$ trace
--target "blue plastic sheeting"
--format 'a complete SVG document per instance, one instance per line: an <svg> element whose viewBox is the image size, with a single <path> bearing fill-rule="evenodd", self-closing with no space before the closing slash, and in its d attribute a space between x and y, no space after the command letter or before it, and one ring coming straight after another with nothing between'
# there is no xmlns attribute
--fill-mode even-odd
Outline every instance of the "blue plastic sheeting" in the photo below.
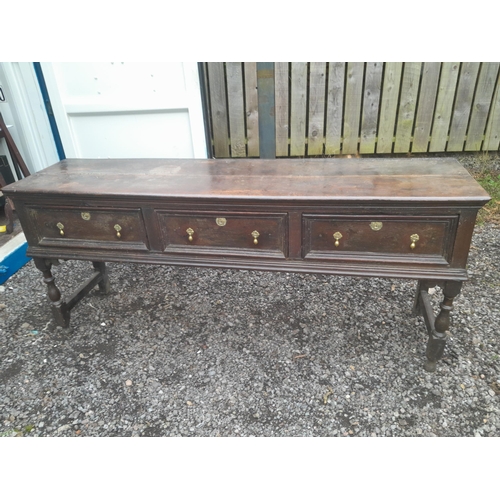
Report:
<svg viewBox="0 0 500 500"><path fill-rule="evenodd" d="M0 261L0 284L4 283L22 267L32 259L26 256L26 251L28 246L27 242L25 242L10 252L10 253L2 257Z"/></svg>

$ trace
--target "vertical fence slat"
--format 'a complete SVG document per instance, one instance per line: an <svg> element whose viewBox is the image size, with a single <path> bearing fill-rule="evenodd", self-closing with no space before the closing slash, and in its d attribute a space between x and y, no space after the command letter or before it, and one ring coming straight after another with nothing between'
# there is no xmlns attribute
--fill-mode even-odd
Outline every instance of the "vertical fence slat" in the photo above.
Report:
<svg viewBox="0 0 500 500"><path fill-rule="evenodd" d="M405 63L404 66L400 100L398 115L395 141L394 148L394 153L405 153L410 151L417 99L418 95L422 63L418 62L413 62L409 63Z"/></svg>
<svg viewBox="0 0 500 500"><path fill-rule="evenodd" d="M310 62L309 106L308 135L308 155L319 155L323 154L324 123L325 103L326 65L325 63Z"/></svg>
<svg viewBox="0 0 500 500"><path fill-rule="evenodd" d="M209 80L209 90L211 110L214 151L215 157L229 157L229 139L227 115L226 96L226 90L224 74L224 62L209 62L207 65Z"/></svg>
<svg viewBox="0 0 500 500"><path fill-rule="evenodd" d="M385 63L385 67L380 116L376 153L391 153L394 133L394 126L396 117L402 69L402 63L398 62Z"/></svg>
<svg viewBox="0 0 500 500"><path fill-rule="evenodd" d="M275 102L276 124L276 156L288 156L289 121L289 66L287 62L275 62Z"/></svg>
<svg viewBox="0 0 500 500"><path fill-rule="evenodd" d="M479 151L481 147L492 96L498 73L499 63L482 63L478 79L476 93L474 100L465 147L466 151Z"/></svg>
<svg viewBox="0 0 500 500"><path fill-rule="evenodd" d="M476 62L463 62L461 67L454 107L447 146L447 151L462 151L465 143L468 124L472 106L472 102L480 63Z"/></svg>
<svg viewBox="0 0 500 500"><path fill-rule="evenodd" d="M432 122L434 113L441 63L437 62L424 63L424 64L417 108L412 147L412 152L426 152L429 144Z"/></svg>
<svg viewBox="0 0 500 500"><path fill-rule="evenodd" d="M243 92L243 83L242 66L241 62L226 62L226 72L227 82L229 122L231 153L231 157L246 157L246 146L244 109Z"/></svg>
<svg viewBox="0 0 500 500"><path fill-rule="evenodd" d="M307 92L307 63L299 62L301 63L292 63L291 98L291 109L290 156L303 156L305 152L306 122Z"/></svg>
<svg viewBox="0 0 500 500"><path fill-rule="evenodd" d="M492 109L491 109L482 150L498 150L500 145L500 72L497 78L495 93L492 102Z"/></svg>
<svg viewBox="0 0 500 500"><path fill-rule="evenodd" d="M430 144L429 149L430 152L445 151L454 98L455 94L460 63L456 62L444 62L442 66L434 118L432 127Z"/></svg>
<svg viewBox="0 0 500 500"><path fill-rule="evenodd" d="M355 154L358 150L359 129L360 121L364 71L364 64L359 62L348 63L347 70L347 76L345 94L344 127L342 150L342 154Z"/></svg>
<svg viewBox="0 0 500 500"><path fill-rule="evenodd" d="M245 82L245 96L246 118L247 140L247 153L249 157L259 157L259 136L258 113L258 101L257 78L256 62L244 62Z"/></svg>
<svg viewBox="0 0 500 500"><path fill-rule="evenodd" d="M345 63L341 62L330 62L329 66L328 87L327 98L325 146L325 154L330 155L339 154L341 150L342 124L343 112L344 83L345 77Z"/></svg>
<svg viewBox="0 0 500 500"><path fill-rule="evenodd" d="M375 148L378 122L378 115L380 99L382 75L383 63L379 62L370 62L366 64L362 119L360 141L360 147L359 152L362 154L370 154L375 152Z"/></svg>

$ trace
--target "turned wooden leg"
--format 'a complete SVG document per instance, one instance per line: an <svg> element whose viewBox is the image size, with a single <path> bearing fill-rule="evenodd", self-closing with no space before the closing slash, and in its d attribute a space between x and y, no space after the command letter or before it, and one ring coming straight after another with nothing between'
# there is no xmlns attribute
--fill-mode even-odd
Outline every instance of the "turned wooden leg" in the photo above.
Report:
<svg viewBox="0 0 500 500"><path fill-rule="evenodd" d="M52 309L55 321L59 326L68 327L70 319L70 313L66 303L62 300L61 293L55 284L55 279L51 273L52 263L42 258L34 258L35 265L43 274L43 280L47 287L47 294L52 304Z"/></svg>
<svg viewBox="0 0 500 500"><path fill-rule="evenodd" d="M426 351L427 361L425 365L425 369L430 372L435 372L437 361L442 358L446 342L446 331L449 330L450 320L450 313L453 308L453 299L460 293L462 282L448 281L444 285L444 298L440 306L440 311L434 322L434 328L429 334L429 338Z"/></svg>
<svg viewBox="0 0 500 500"><path fill-rule="evenodd" d="M102 276L102 280L98 283L98 285L100 292L104 294L108 294L110 291L110 283L109 278L107 273L106 264L103 262L93 262L93 266L95 270L100 272Z"/></svg>

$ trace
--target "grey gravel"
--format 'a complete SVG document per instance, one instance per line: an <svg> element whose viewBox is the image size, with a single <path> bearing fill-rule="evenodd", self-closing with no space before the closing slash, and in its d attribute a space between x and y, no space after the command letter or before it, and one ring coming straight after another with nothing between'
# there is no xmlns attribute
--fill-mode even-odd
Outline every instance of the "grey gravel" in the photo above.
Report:
<svg viewBox="0 0 500 500"><path fill-rule="evenodd" d="M54 324L39 271L30 262L0 288L0 436L50 436L500 436L500 343L497 330L500 322L500 242L498 226L487 224L476 228L468 266L470 278L455 302L450 338L443 359L434 375L423 371L427 333L422 319L411 316L416 281L376 279L110 263L108 267L113 288L107 297L94 290L73 310L71 328L63 329ZM53 269L57 282L66 294L92 271L89 262L66 262ZM470 169L479 168L484 160L478 154L459 158ZM436 312L442 296L438 288L432 296ZM497 156L488 159L498 166Z"/></svg>

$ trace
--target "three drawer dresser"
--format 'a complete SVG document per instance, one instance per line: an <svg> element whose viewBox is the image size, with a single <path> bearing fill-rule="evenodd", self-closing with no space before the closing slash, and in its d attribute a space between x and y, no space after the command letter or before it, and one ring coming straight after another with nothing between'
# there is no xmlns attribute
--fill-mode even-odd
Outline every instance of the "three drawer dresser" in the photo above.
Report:
<svg viewBox="0 0 500 500"><path fill-rule="evenodd" d="M68 326L71 309L96 285L105 293L110 287L105 262L127 262L376 277L404 278L418 280L414 312L423 316L429 333L425 369L433 372L443 353L453 302L467 277L466 264L477 212L489 199L488 195L456 160L445 158L369 158L339 159L218 159L199 160L159 159L68 159L7 187L3 191L13 202L28 242L28 253L43 274L55 318L59 325ZM55 283L51 268L57 259L78 259L93 262L93 275L70 295L64 298ZM437 283L445 295L436 318L426 291Z"/></svg>

